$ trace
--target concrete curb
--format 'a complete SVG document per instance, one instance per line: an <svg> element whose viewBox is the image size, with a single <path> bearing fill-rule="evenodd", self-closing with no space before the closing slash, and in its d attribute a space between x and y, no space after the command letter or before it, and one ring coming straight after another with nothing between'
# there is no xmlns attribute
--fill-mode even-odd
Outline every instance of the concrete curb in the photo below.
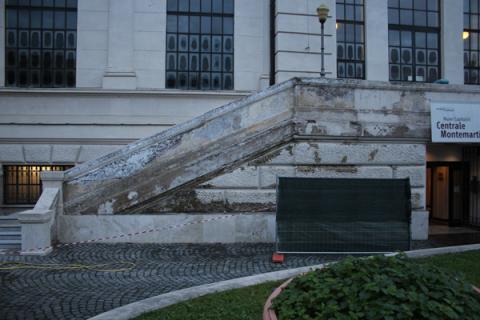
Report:
<svg viewBox="0 0 480 320"><path fill-rule="evenodd" d="M325 267L328 263L317 265L284 270L256 275L234 279L193 287L175 291L138 301L103 313L87 320L126 320L131 319L145 313L164 308L184 301L193 299L207 294L225 291L259 284L270 281L276 281L286 279L308 271ZM471 245L467 245L415 250L404 252L408 257L415 258L426 257L435 255L480 250L480 244L475 244ZM387 254L388 257L398 253Z"/></svg>
<svg viewBox="0 0 480 320"><path fill-rule="evenodd" d="M322 268L329 263L311 266L296 268L267 273L234 279L193 287L175 291L138 301L103 313L87 320L128 320L148 312L164 308L168 306L208 294L259 284L270 281L274 281L286 279L315 269Z"/></svg>
<svg viewBox="0 0 480 320"><path fill-rule="evenodd" d="M454 253L459 253L469 251L480 250L480 244L472 244L470 245L453 246L445 247L435 248L415 250L405 252L408 257L415 258L425 257L443 254Z"/></svg>

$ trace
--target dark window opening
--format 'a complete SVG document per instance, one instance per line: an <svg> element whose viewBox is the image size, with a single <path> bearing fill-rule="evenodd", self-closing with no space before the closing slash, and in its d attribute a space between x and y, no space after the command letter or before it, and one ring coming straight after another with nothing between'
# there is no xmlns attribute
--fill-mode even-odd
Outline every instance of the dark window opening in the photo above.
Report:
<svg viewBox="0 0 480 320"><path fill-rule="evenodd" d="M337 38L337 78L350 78L365 79L365 47L364 24L364 0L358 0L354 1L348 0L336 0L336 6L337 18L336 22Z"/></svg>
<svg viewBox="0 0 480 320"><path fill-rule="evenodd" d="M73 167L68 165L3 165L4 173L4 204L35 204L39 198L42 191L42 187L40 177L40 172L45 171L63 171Z"/></svg>
<svg viewBox="0 0 480 320"><path fill-rule="evenodd" d="M6 72L5 74L6 86L13 87L75 87L77 22L77 0L7 0L5 7L6 30L5 61Z"/></svg>
<svg viewBox="0 0 480 320"><path fill-rule="evenodd" d="M480 35L480 0L464 0L463 4L464 8L464 30L463 34L464 52L464 84L480 84L480 80L479 76L480 72L480 43L479 39Z"/></svg>
<svg viewBox="0 0 480 320"><path fill-rule="evenodd" d="M389 71L391 81L433 82L441 78L440 60L440 11L439 0L388 0L388 7L389 31Z"/></svg>
<svg viewBox="0 0 480 320"><path fill-rule="evenodd" d="M234 86L233 79L234 66L233 59L234 41L233 37L234 23L234 0L167 0L166 74L166 88L213 90L233 90Z"/></svg>

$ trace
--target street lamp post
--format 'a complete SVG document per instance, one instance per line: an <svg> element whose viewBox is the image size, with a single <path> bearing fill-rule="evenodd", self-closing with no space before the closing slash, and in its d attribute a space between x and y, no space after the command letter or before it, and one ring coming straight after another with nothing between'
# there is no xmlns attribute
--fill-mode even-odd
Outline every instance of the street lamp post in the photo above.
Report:
<svg viewBox="0 0 480 320"><path fill-rule="evenodd" d="M321 70L320 74L321 78L325 78L326 72L325 73L324 62L324 24L326 21L328 16L329 8L325 4L321 4L317 9L317 14L319 18L319 20L321 24Z"/></svg>

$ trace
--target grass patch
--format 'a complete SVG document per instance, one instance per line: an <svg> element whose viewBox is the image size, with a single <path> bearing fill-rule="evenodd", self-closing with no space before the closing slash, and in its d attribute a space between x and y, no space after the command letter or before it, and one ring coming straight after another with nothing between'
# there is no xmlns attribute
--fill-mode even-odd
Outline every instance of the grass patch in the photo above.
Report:
<svg viewBox="0 0 480 320"><path fill-rule="evenodd" d="M468 281L474 285L480 288L480 251L475 251L471 252L466 252L462 253L448 254L417 259L418 262L423 263L432 264L439 267L443 268L455 273L463 273Z"/></svg>
<svg viewBox="0 0 480 320"><path fill-rule="evenodd" d="M261 319L263 310L263 304L274 289L280 285L283 281L278 282L269 282L259 285L206 295L189 301L170 306L161 310L146 314L135 319L139 320L216 320L220 319L237 320L244 320Z"/></svg>
<svg viewBox="0 0 480 320"><path fill-rule="evenodd" d="M211 294L178 304L140 316L135 320L215 320L219 319L240 320L262 319L263 306L267 298L271 293L281 282L270 282L263 284L219 293ZM413 260L422 263L432 264L455 273L463 273L467 280L478 287L480 287L480 251L443 255Z"/></svg>

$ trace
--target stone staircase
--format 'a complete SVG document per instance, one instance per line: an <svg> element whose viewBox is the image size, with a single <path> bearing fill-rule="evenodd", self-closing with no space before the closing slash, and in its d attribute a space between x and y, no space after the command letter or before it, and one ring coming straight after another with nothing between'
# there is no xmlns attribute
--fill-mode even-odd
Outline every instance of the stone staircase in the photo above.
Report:
<svg viewBox="0 0 480 320"><path fill-rule="evenodd" d="M375 161L376 153L391 141L413 142L426 141L429 134L428 104L424 92L412 91L407 97L403 92L407 87L378 83L317 79L292 79L215 109L191 120L126 146L115 152L65 171L63 186L63 211L65 215L100 215L149 213L156 206L166 201L176 203L175 197L182 192L187 192L225 174L263 157L271 151L292 147L299 143L329 143L332 154L341 154L340 150L352 144L334 145L335 141L359 141L381 143L372 145L367 162L370 167ZM317 150L314 166L328 170L335 166L358 165L351 161L358 152L342 155L342 159L326 162ZM378 91L388 91L390 102L377 100ZM299 149L295 163L305 164L303 152ZM346 169L357 173L357 166ZM392 177L392 170L388 167L388 177ZM424 150L415 144L412 148ZM232 202L245 202L239 198ZM186 212L181 208L174 212ZM387 119L387 114L396 120Z"/></svg>
<svg viewBox="0 0 480 320"><path fill-rule="evenodd" d="M20 250L21 246L21 227L16 214L0 216L0 250Z"/></svg>
<svg viewBox="0 0 480 320"><path fill-rule="evenodd" d="M142 139L111 154L75 167L65 172L65 181L63 187L64 212L69 215L88 214L106 215L120 213L136 213L148 210L151 204L173 194L178 191L194 187L260 156L267 151L284 144L292 139L293 129L294 81L288 81L211 111L187 122L173 127L153 136Z"/></svg>
<svg viewBox="0 0 480 320"><path fill-rule="evenodd" d="M430 140L430 99L445 100L454 92L472 92L480 99L480 91L452 86L395 84L368 81L295 78L210 111L191 120L125 146L114 152L76 166L64 172L45 172L42 176L44 192L33 210L22 215L23 252L49 247L53 241L67 243L84 241L115 242L187 243L272 242L275 238L276 177L369 178L411 178L412 209L418 211L412 219L423 233L425 221L425 144Z"/></svg>

